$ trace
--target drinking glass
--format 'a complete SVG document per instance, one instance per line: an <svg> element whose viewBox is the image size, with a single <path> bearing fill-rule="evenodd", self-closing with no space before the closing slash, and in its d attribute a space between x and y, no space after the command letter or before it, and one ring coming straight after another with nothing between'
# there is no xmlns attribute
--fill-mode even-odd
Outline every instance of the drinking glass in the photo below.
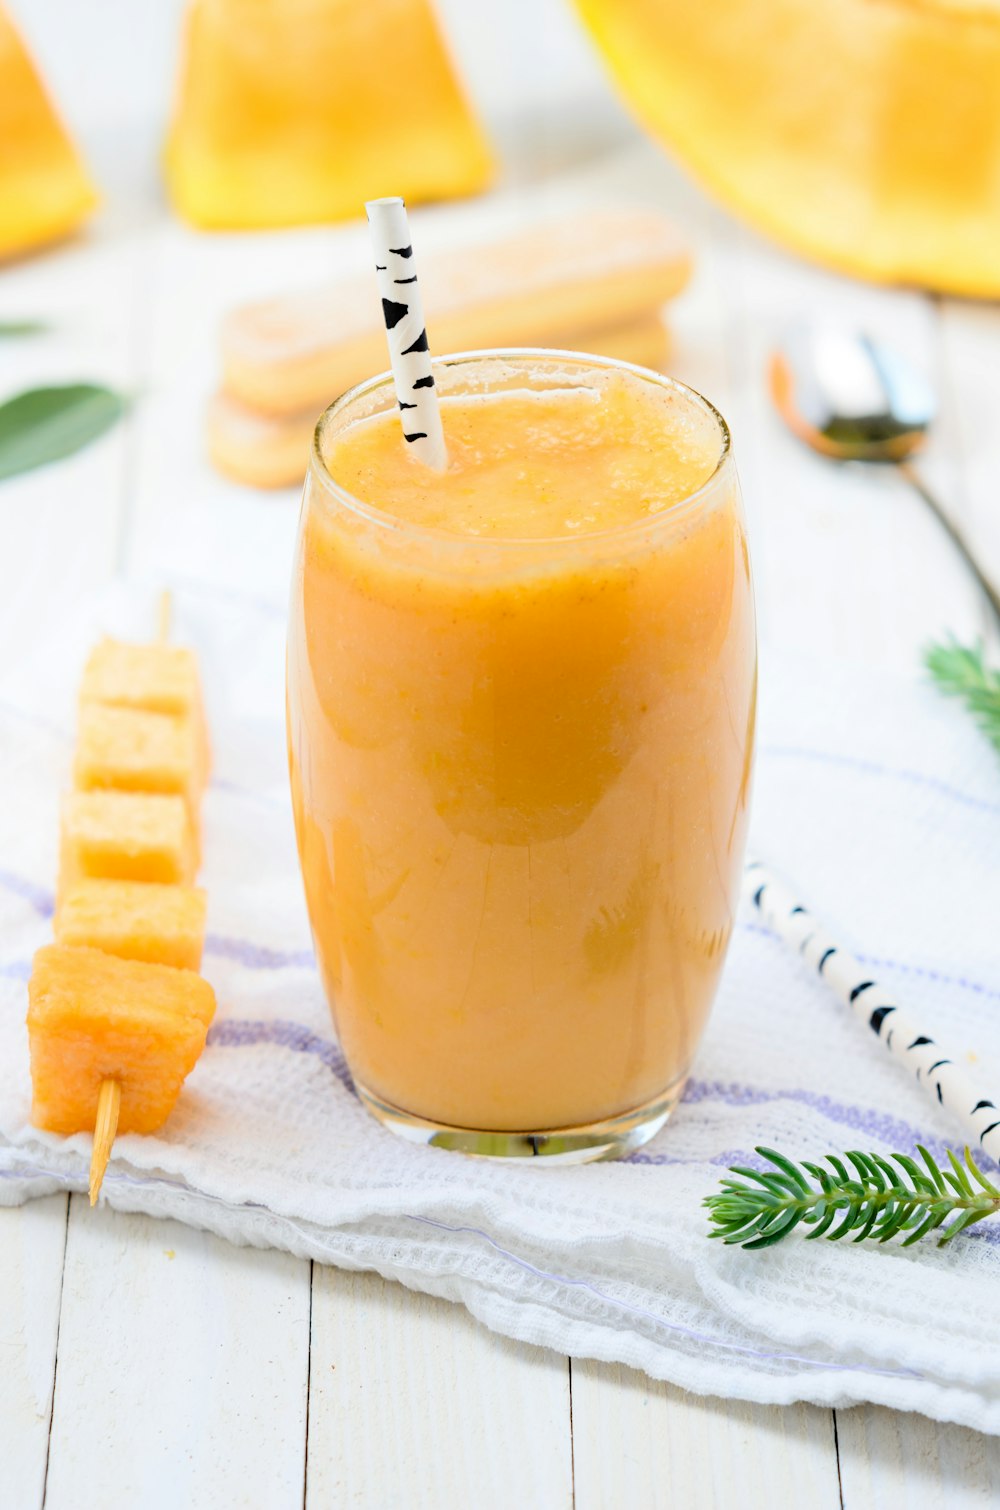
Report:
<svg viewBox="0 0 1000 1510"><path fill-rule="evenodd" d="M732 929L742 867L754 738L756 659L751 573L737 479L726 422L705 399L667 377L606 359L541 350L466 353L434 364L440 396L583 387L611 368L657 388L711 429L714 469L703 485L672 507L587 534L536 539L461 536L395 519L391 496L374 505L350 496L327 468L331 444L350 427L397 404L389 375L368 380L336 400L318 422L304 494L295 556L288 647L288 739L297 841L318 963L337 1033L361 1099L381 1123L409 1139L478 1154L546 1157L572 1162L623 1154L651 1138L676 1106L706 1022Z"/></svg>

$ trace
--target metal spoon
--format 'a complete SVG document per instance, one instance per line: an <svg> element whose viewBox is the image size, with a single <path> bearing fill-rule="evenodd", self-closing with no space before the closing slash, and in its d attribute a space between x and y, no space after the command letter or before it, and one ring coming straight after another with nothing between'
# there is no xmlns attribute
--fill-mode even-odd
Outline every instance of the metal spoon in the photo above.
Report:
<svg viewBox="0 0 1000 1510"><path fill-rule="evenodd" d="M822 324L803 324L792 327L772 355L769 374L772 399L791 430L816 450L835 459L893 463L934 514L978 582L1000 626L1000 594L986 576L964 538L908 459L923 446L937 408L933 392L923 378L898 354L858 331Z"/></svg>

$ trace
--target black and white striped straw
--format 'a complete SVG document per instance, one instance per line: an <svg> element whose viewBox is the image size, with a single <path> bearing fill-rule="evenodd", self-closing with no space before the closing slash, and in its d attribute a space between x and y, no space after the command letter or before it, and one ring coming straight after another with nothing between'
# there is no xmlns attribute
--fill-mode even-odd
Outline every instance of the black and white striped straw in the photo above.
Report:
<svg viewBox="0 0 1000 1510"><path fill-rule="evenodd" d="M447 465L447 455L433 373L420 292L404 199L392 197L368 201L366 206L394 382L404 436L418 459L434 470L443 471Z"/></svg>
<svg viewBox="0 0 1000 1510"><path fill-rule="evenodd" d="M927 1033L871 975L861 962L831 938L818 921L769 869L755 860L745 867L744 890L764 921L790 948L796 951L895 1057L914 1073L920 1085L962 1125L965 1140L974 1151L980 1148L1000 1163L1000 1100L986 1098L933 1035Z"/></svg>

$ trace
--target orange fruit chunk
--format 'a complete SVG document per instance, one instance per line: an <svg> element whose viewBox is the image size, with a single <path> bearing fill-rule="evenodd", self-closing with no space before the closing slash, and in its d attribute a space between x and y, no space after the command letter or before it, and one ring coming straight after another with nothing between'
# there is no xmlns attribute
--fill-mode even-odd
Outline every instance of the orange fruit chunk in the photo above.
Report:
<svg viewBox="0 0 1000 1510"><path fill-rule="evenodd" d="M213 988L193 972L119 958L91 949L51 945L37 951L29 986L28 1024L33 1088L32 1119L36 1126L64 1134L94 1129L101 1082L112 1078L122 1087L118 1132L151 1133L160 1127L173 1109L183 1083L201 1053L215 1009Z"/></svg>
<svg viewBox="0 0 1000 1510"><path fill-rule="evenodd" d="M74 883L60 900L54 923L56 943L72 947L91 947L116 956L197 971L200 965L204 942L207 896L201 888L117 880L85 879Z"/></svg>
<svg viewBox="0 0 1000 1510"><path fill-rule="evenodd" d="M84 669L80 695L81 703L96 702L118 707L138 709L192 720L197 730L205 774L209 767L208 739L200 677L195 653L186 647L160 642L133 644L105 637L92 650Z"/></svg>
<svg viewBox="0 0 1000 1510"><path fill-rule="evenodd" d="M82 877L118 879L188 885L194 880L197 867L196 848L190 818L184 799L178 796L98 791L69 793L62 812L60 895L65 895L72 883Z"/></svg>
<svg viewBox="0 0 1000 1510"><path fill-rule="evenodd" d="M194 825L198 821L198 808L204 782L196 731L190 718L86 702L81 708L74 773L77 790L109 789L181 795L186 799Z"/></svg>

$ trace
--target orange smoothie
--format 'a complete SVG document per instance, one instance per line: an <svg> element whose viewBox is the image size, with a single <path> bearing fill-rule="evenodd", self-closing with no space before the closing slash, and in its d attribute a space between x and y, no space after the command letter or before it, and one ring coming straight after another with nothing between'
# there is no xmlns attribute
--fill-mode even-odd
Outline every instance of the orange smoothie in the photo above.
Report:
<svg viewBox="0 0 1000 1510"><path fill-rule="evenodd" d="M610 361L534 352L462 358L435 364L450 465L432 474L406 450L390 384L374 380L333 406L320 423L303 505L293 582L288 659L290 777L302 871L321 973L339 1037L362 1096L384 1121L434 1142L433 1127L499 1135L452 1145L499 1152L612 1153L637 1144L659 1127L679 1096L708 1013L730 936L742 863L753 745L756 644L749 563L736 479L722 419L689 389Z"/></svg>

